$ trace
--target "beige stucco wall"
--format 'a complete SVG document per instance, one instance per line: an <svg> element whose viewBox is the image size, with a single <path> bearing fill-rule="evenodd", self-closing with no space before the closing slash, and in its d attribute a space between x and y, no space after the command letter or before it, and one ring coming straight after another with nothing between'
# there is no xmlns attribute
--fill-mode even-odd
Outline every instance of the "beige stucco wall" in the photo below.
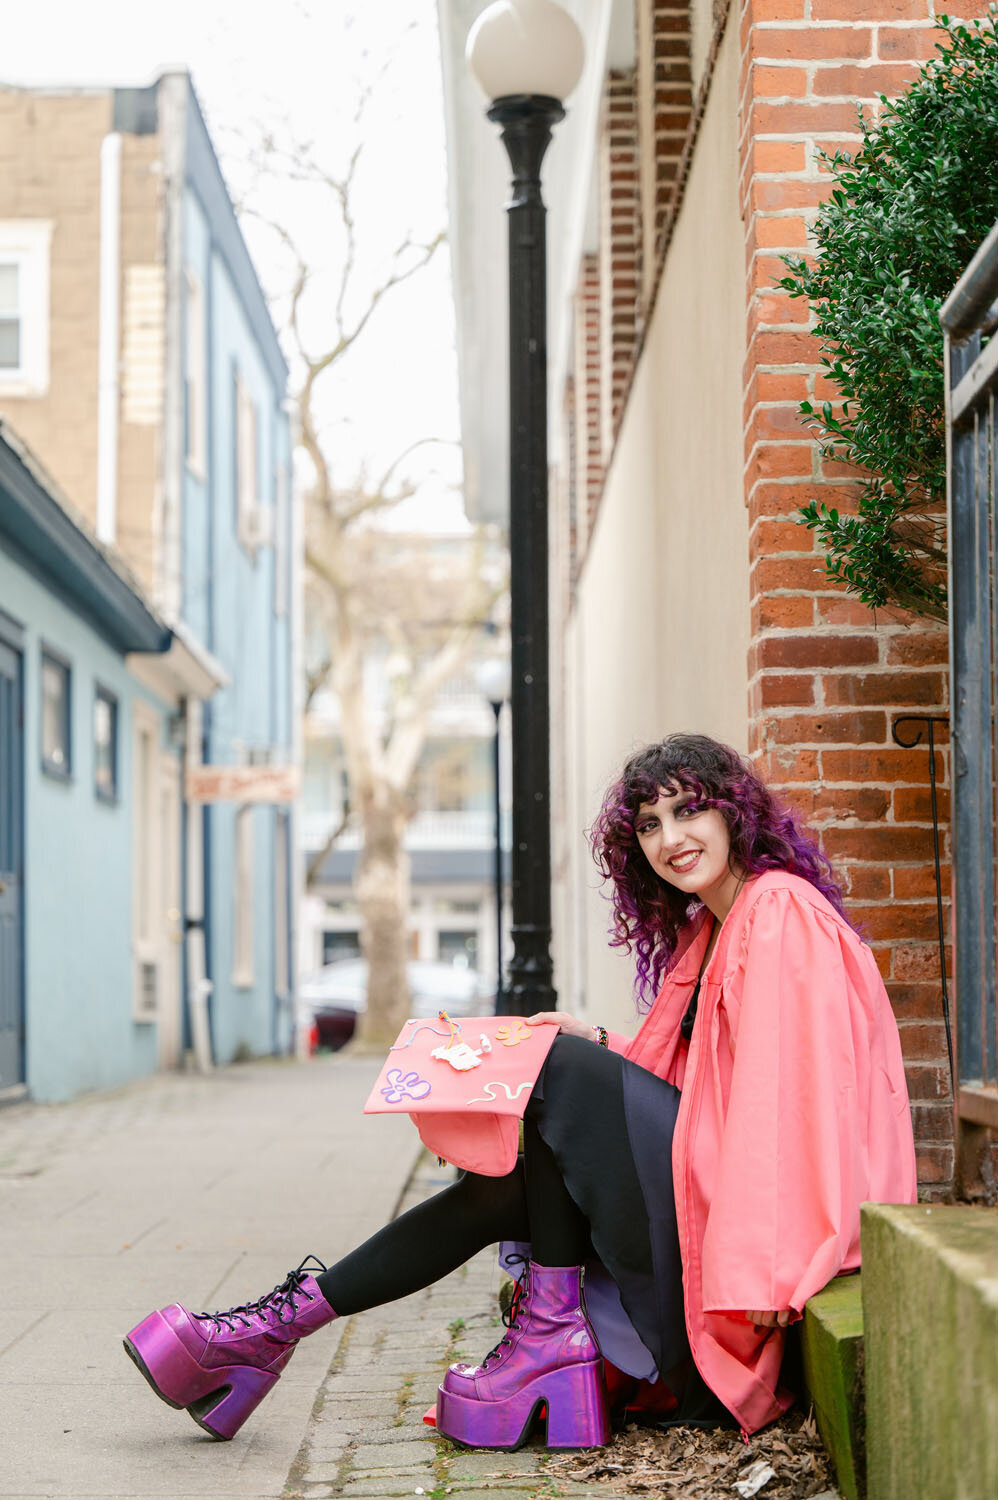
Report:
<svg viewBox="0 0 998 1500"><path fill-rule="evenodd" d="M732 25L723 43L682 209L568 626L565 650L564 796L554 815L567 819L557 841L565 850L564 875L555 890L555 947L561 1005L626 1030L633 1027L632 962L606 948L607 909L582 836L598 808L602 791L632 747L677 729L703 732L747 748L748 537L743 492L742 383L745 330L744 238L738 207L737 118L738 34Z"/></svg>

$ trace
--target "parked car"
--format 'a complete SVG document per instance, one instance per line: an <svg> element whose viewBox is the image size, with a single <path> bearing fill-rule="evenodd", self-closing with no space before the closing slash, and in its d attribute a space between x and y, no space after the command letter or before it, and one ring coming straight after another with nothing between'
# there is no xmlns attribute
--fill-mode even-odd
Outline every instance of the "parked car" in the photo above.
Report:
<svg viewBox="0 0 998 1500"><path fill-rule="evenodd" d="M329 963L298 983L299 1004L306 1018L314 1021L319 1046L337 1050L353 1037L357 1015L366 1009L368 966L365 958L347 958ZM456 1017L488 1016L494 1014L494 985L476 970L446 963L412 959L407 965L407 976L411 997L410 1015L432 1019L441 1008Z"/></svg>

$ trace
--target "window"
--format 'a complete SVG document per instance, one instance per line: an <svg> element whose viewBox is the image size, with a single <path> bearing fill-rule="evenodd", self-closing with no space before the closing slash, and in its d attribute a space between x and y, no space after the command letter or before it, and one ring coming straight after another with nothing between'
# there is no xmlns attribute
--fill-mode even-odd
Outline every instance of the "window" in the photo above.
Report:
<svg viewBox="0 0 998 1500"><path fill-rule="evenodd" d="M51 223L37 220L0 221L0 393L9 396L36 396L45 394L49 384L49 299Z"/></svg>
<svg viewBox="0 0 998 1500"><path fill-rule="evenodd" d="M68 779L71 773L70 698L70 664L48 652L43 652L41 668L41 756L43 770L51 775Z"/></svg>
<svg viewBox="0 0 998 1500"><path fill-rule="evenodd" d="M362 954L359 930L342 930L331 931L327 930L322 933L323 965L339 960L359 958Z"/></svg>
<svg viewBox="0 0 998 1500"><path fill-rule="evenodd" d="M160 772L158 718L148 705L137 701L133 707L132 742L132 902L133 978L132 1012L134 1020L144 1023L156 1022L158 1016L162 957L163 858L157 794Z"/></svg>
<svg viewBox="0 0 998 1500"><path fill-rule="evenodd" d="M283 466L277 469L275 477L274 556L274 611L276 616L285 617L288 612L289 587L288 570L290 548L288 531L290 523L289 490L289 471Z"/></svg>
<svg viewBox="0 0 998 1500"><path fill-rule="evenodd" d="M93 732L94 748L94 782L96 795L101 800L109 802L118 801L118 704L116 698L98 685L95 696Z"/></svg>
<svg viewBox="0 0 998 1500"><path fill-rule="evenodd" d="M238 988L252 988L255 980L254 945L254 895L253 806L243 806L236 812L234 860L235 858L232 983Z"/></svg>
<svg viewBox="0 0 998 1500"><path fill-rule="evenodd" d="M206 432L206 356L204 292L200 281L189 268L185 273L186 355L185 401L186 405L186 456L188 465L200 478L205 472Z"/></svg>
<svg viewBox="0 0 998 1500"><path fill-rule="evenodd" d="M274 886L274 936L275 992L278 997L287 997L290 989L290 895L288 884L291 865L290 848L290 816L285 812L277 812L275 830Z"/></svg>
<svg viewBox="0 0 998 1500"><path fill-rule="evenodd" d="M260 511L258 481L258 435L256 407L249 389L237 371L234 379L235 397L234 427L236 523L237 537L245 548L255 551L261 541Z"/></svg>

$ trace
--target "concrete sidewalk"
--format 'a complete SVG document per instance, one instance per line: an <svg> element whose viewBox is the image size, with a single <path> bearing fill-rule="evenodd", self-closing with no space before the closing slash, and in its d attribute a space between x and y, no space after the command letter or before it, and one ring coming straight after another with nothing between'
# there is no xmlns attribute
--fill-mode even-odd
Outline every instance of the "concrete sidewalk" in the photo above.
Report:
<svg viewBox="0 0 998 1500"><path fill-rule="evenodd" d="M274 1061L221 1070L209 1078L171 1074L62 1106L17 1106L0 1112L0 1495L6 1497L126 1497L131 1500L240 1496L242 1500L283 1496L319 1391L348 1320L303 1343L277 1388L235 1441L216 1444L182 1414L158 1401L123 1354L120 1336L150 1310L177 1299L196 1309L226 1307L269 1290L310 1252L330 1263L392 1216L417 1156L418 1139L408 1119L360 1114L379 1067L373 1059L326 1059L303 1065Z"/></svg>
<svg viewBox="0 0 998 1500"><path fill-rule="evenodd" d="M329 1263L381 1226L395 1211L446 1184L454 1175L423 1157L409 1119L360 1113L379 1066L375 1059L336 1057L303 1064L269 1061L221 1070L209 1078L171 1074L62 1106L18 1106L0 1111L0 1496L5 1500L120 1498L127 1500L292 1500L302 1496L488 1495L490 1499L608 1495L607 1487L551 1486L542 1447L511 1455L456 1451L421 1422L447 1362L459 1354L481 1357L501 1337L496 1300L499 1277L494 1251L485 1252L446 1280L402 1302L336 1323L302 1344L277 1387L231 1443L215 1443L185 1415L158 1401L122 1352L121 1336L148 1311L177 1299L196 1309L226 1307L266 1292L310 1252Z"/></svg>

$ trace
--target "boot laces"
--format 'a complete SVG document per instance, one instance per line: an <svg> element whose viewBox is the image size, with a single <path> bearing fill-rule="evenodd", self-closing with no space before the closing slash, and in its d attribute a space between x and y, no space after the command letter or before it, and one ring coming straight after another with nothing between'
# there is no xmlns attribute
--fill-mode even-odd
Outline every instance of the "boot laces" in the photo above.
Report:
<svg viewBox="0 0 998 1500"><path fill-rule="evenodd" d="M271 1317L278 1323L293 1323L299 1309L295 1301L297 1295L309 1301L315 1300L312 1295L302 1290L302 1282L313 1272L325 1272L328 1268L317 1257L308 1256L296 1269L290 1272L283 1282L259 1299L233 1307L225 1311L194 1313L197 1319L214 1323L217 1332L228 1331L237 1332L236 1319L244 1328L252 1328L254 1316L266 1325Z"/></svg>
<svg viewBox="0 0 998 1500"><path fill-rule="evenodd" d="M507 1266L520 1265L521 1267L508 1309L502 1313L502 1320L508 1331L491 1351L483 1358L480 1368L485 1369L491 1359L501 1359L503 1350L510 1346L510 1332L521 1330L521 1325L517 1320L522 1309L524 1299L527 1293L529 1264L526 1258L517 1254L512 1254L505 1258Z"/></svg>

